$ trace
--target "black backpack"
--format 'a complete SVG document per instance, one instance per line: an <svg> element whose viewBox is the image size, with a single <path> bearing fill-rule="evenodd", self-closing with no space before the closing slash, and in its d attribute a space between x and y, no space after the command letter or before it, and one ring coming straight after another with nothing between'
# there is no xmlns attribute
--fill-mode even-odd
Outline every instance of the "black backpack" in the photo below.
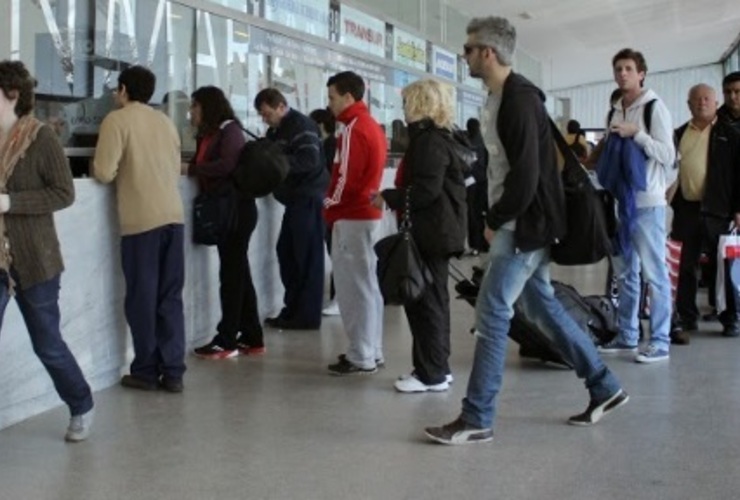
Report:
<svg viewBox="0 0 740 500"><path fill-rule="evenodd" d="M559 265L583 265L597 263L611 254L611 245L608 233L607 220L603 195L593 185L587 171L580 164L555 124L550 120L551 129L557 147L565 161L561 175L565 196L567 232L565 236L551 247L551 259Z"/></svg>
<svg viewBox="0 0 740 500"><path fill-rule="evenodd" d="M553 280L552 284L556 297L566 311L582 330L588 333L595 344L603 344L611 341L618 335L616 297L596 295L584 297L572 286Z"/></svg>
<svg viewBox="0 0 740 500"><path fill-rule="evenodd" d="M265 196L273 192L286 178L290 169L290 164L287 156L278 144L268 139L257 136L249 131L244 129L254 140L246 143L241 150L235 171L233 175L235 186L245 196L256 198Z"/></svg>

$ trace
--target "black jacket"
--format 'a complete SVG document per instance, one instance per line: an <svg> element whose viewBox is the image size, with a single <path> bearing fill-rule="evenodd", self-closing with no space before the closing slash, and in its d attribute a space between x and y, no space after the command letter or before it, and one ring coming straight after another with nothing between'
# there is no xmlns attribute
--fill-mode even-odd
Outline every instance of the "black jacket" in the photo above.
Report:
<svg viewBox="0 0 740 500"><path fill-rule="evenodd" d="M548 246L565 235L566 227L564 194L561 179L557 167L555 149L547 113L544 104L545 97L543 92L521 75L512 72L505 82L496 126L511 169L504 180L503 196L488 210L487 225L495 231L509 221L516 220L515 241L518 250L531 251Z"/></svg>
<svg viewBox="0 0 740 500"><path fill-rule="evenodd" d="M406 188L410 186L409 196L411 229L414 240L422 255L430 257L446 257L463 252L467 225L466 191L463 176L464 162L455 152L452 134L447 130L438 128L428 119L409 125L409 145L404 157L399 188L384 190L382 194L389 207L398 211L401 218L405 204Z"/></svg>
<svg viewBox="0 0 740 500"><path fill-rule="evenodd" d="M705 194L701 202L701 212L706 215L728 219L736 213L740 213L740 133L736 132L731 125L719 118L712 127L710 133L705 190ZM687 123L675 130L677 147L679 145L688 125ZM674 209L683 198L680 187L671 203Z"/></svg>
<svg viewBox="0 0 740 500"><path fill-rule="evenodd" d="M718 121L721 121L730 126L737 132L740 133L740 117L735 117L729 110L725 104L718 109L717 113Z"/></svg>
<svg viewBox="0 0 740 500"><path fill-rule="evenodd" d="M306 196L324 198L329 182L329 174L326 168L322 143L318 127L314 121L295 110L291 109L282 119L278 127L268 130L267 138L276 142L281 145L290 162L290 170L285 180L274 192L275 198L282 203L288 203L293 199L300 196Z"/></svg>

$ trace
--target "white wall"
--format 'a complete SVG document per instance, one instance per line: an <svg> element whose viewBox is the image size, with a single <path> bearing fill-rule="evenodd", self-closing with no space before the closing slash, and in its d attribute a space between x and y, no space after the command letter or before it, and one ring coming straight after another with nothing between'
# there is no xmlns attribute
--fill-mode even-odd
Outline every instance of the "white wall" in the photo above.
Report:
<svg viewBox="0 0 740 500"><path fill-rule="evenodd" d="M672 115L674 128L688 120L690 116L686 102L689 89L694 85L700 83L705 83L714 87L718 94L718 99L721 105L722 100L721 91L721 83L723 76L722 64L707 65L653 74L648 73L646 80L646 86L654 90L662 98ZM603 128L605 119L609 108L609 96L616 87L614 81L609 81L553 91L550 93L558 98L570 98L570 117L578 120L583 128Z"/></svg>

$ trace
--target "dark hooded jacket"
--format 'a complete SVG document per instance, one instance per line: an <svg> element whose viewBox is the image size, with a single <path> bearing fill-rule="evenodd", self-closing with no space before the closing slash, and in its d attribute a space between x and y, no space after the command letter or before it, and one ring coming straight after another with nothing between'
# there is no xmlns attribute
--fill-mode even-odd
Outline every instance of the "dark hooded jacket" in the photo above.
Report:
<svg viewBox="0 0 740 500"><path fill-rule="evenodd" d="M555 149L547 112L544 105L545 95L539 88L519 74L512 72L504 84L496 127L511 169L504 180L504 189L501 198L488 210L487 225L495 231L511 220L516 220L515 241L517 249L521 251L533 251L550 245L564 236L566 232L565 203L561 179L558 171Z"/></svg>

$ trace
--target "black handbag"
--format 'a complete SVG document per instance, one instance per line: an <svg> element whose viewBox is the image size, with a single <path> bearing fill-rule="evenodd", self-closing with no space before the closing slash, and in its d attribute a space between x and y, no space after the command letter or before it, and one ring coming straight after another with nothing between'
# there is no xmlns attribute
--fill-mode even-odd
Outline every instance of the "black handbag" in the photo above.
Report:
<svg viewBox="0 0 740 500"><path fill-rule="evenodd" d="M197 195L193 202L193 243L207 245L216 245L222 242L234 224L236 216L236 192L230 182L226 182L220 189L213 192L203 192Z"/></svg>
<svg viewBox="0 0 740 500"><path fill-rule="evenodd" d="M420 254L411 234L411 223L409 213L409 187L406 191L406 203L398 233L386 237L378 241L374 246L374 250L378 258L377 273L380 289L386 305L401 305L415 302L421 298L432 278L431 272Z"/></svg>

